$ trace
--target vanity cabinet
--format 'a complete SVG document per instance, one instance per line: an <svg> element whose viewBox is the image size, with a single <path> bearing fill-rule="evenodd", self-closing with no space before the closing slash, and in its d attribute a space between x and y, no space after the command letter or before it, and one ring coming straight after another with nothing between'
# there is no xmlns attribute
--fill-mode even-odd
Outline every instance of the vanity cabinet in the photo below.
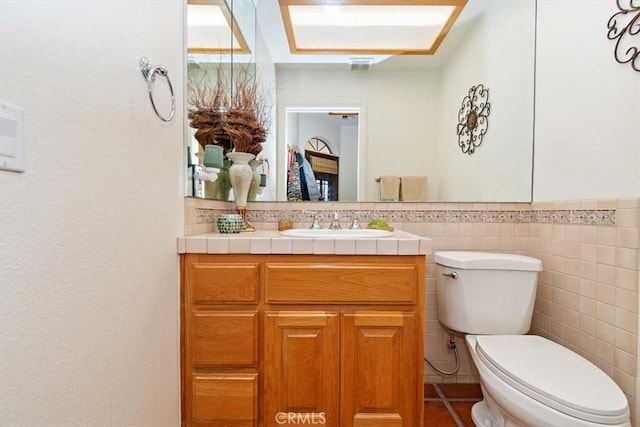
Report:
<svg viewBox="0 0 640 427"><path fill-rule="evenodd" d="M422 425L423 398L424 256L252 255L210 255L186 254L182 257L181 349L182 361L182 425L237 426L272 426L311 424L335 427L411 427Z"/></svg>

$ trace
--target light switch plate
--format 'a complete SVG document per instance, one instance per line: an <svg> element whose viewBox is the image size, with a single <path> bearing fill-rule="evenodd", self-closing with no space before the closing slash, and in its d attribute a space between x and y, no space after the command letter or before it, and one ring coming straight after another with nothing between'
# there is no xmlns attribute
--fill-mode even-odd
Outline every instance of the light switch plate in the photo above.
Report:
<svg viewBox="0 0 640 427"><path fill-rule="evenodd" d="M24 112L22 108L0 100L0 169L18 172L24 172Z"/></svg>

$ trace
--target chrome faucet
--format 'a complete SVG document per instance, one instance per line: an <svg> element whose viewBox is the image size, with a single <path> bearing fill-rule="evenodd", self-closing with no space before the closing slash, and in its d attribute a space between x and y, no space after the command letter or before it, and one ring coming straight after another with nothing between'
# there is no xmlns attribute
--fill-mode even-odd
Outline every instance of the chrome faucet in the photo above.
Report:
<svg viewBox="0 0 640 427"><path fill-rule="evenodd" d="M312 216L312 223L309 229L322 229L322 227L319 222L318 219L318 212L316 211L301 211L304 213L313 215Z"/></svg>
<svg viewBox="0 0 640 427"><path fill-rule="evenodd" d="M337 211L334 211L333 218L331 224L329 225L329 229L333 230L337 230L342 228L341 227L339 220L340 219L339 214Z"/></svg>
<svg viewBox="0 0 640 427"><path fill-rule="evenodd" d="M358 211L354 211L353 214L353 220L351 225L348 229L357 230L362 229L362 227L359 222L359 215L364 214L368 214L369 212Z"/></svg>

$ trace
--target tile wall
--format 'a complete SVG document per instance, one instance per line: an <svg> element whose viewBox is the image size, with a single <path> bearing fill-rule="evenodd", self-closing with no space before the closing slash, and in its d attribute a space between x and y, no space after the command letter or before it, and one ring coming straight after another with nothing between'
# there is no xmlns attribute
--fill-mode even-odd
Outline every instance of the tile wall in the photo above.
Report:
<svg viewBox="0 0 640 427"><path fill-rule="evenodd" d="M259 229L276 229L278 219L291 219L297 228L310 225L310 215L303 213L301 209L321 211L323 225L328 224L334 211L339 211L344 226L349 225L353 210L375 212L363 217L363 222L375 216L385 218L397 229L432 238L432 250L467 250L513 252L537 257L543 261L544 269L540 276L532 328L532 332L547 337L568 347L595 363L618 383L629 399L632 412L635 406L637 354L640 220L640 198L522 204L450 203L355 203L351 204L266 202L249 204L249 220ZM453 370L455 363L453 352L447 348L448 333L438 323L435 293L435 268L431 257L427 256L425 353L429 360L442 370ZM233 203L185 199L185 236L215 231L215 220L220 213L234 211ZM455 382L476 384L480 380L461 335L455 335L461 359L461 368L455 376L443 376L425 366L425 383Z"/></svg>
<svg viewBox="0 0 640 427"><path fill-rule="evenodd" d="M565 222L533 223L529 226L529 255L542 259L545 270L540 274L532 332L549 338L575 351L594 363L616 381L630 400L632 411L636 404L638 310L640 218L640 199L572 202L534 203L531 208L540 210L599 209L615 209L615 224L576 224Z"/></svg>

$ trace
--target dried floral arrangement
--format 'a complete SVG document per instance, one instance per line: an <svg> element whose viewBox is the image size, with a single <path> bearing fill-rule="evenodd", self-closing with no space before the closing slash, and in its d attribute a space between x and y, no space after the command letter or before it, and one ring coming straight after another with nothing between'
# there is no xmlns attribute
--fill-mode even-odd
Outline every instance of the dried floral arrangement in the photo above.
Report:
<svg viewBox="0 0 640 427"><path fill-rule="evenodd" d="M203 148L206 144L215 144L223 147L225 154L230 151L247 152L256 155L262 151L262 145L268 134L271 111L270 96L251 71L248 65L234 65L232 72L225 72L223 65L219 64L213 77L206 71L190 77L187 85L190 126L196 129L195 137Z"/></svg>
<svg viewBox="0 0 640 427"><path fill-rule="evenodd" d="M195 136L203 150L206 145L215 144L223 147L225 154L233 149L232 142L224 130L224 114L229 104L229 95L228 80L225 76L224 71L220 65L216 71L216 75L212 76L207 72L189 75L187 87L188 101L188 116L191 127L196 129Z"/></svg>

